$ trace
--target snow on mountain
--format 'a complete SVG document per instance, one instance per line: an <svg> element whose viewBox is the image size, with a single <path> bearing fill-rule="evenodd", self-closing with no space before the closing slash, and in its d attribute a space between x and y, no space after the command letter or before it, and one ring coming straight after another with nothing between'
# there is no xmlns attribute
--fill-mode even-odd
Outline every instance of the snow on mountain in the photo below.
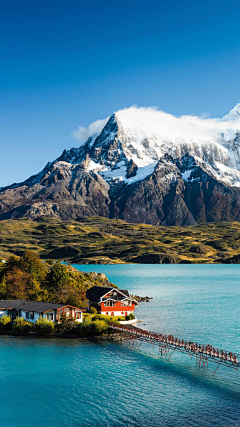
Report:
<svg viewBox="0 0 240 427"><path fill-rule="evenodd" d="M197 162L207 169L212 176L231 186L240 186L240 104L238 104L222 119L203 119L196 116L188 116L176 117L153 108L138 108L134 106L127 109L120 110L113 114L108 121L104 120L97 121L98 134L90 137L86 143L78 149L69 150L61 159L73 164L80 163L88 154L91 160L86 170L101 174L108 183L124 182L128 184L141 180L152 173L158 162L166 153L175 158L179 158L187 153L195 158ZM131 160L136 167L136 173L131 176L127 174L128 164ZM88 129L97 129L90 125ZM83 128L79 128L84 135Z"/></svg>
<svg viewBox="0 0 240 427"><path fill-rule="evenodd" d="M111 186L117 183L131 184L142 180L153 173L160 159L167 154L174 159L179 159L187 154L195 159L196 163L213 177L229 186L240 187L240 104L237 104L229 113L221 119L205 119L194 116L185 116L177 117L159 110L153 107L145 108L132 107L117 111L109 118L95 121L87 128L79 127L74 136L80 140L88 138L80 147L63 152L60 157L46 166L43 171L31 178L33 182L38 182L46 172L46 170L51 169L51 174L56 174L59 168L64 177L70 176L80 165L86 172L98 174ZM191 179L191 173L186 170L181 177L185 180Z"/></svg>
<svg viewBox="0 0 240 427"><path fill-rule="evenodd" d="M240 103L237 103L236 105L227 115L223 116L222 120L225 121L235 121L240 119Z"/></svg>
<svg viewBox="0 0 240 427"><path fill-rule="evenodd" d="M240 221L240 103L224 118L204 119L194 116L176 117L153 108L141 108L133 107L115 112L110 118L95 122L87 128L79 127L75 136L82 142L86 139L79 147L64 151L60 157L46 165L42 171L23 182L0 189L0 219L25 217L36 218L45 215L66 219L98 215L111 218L120 218L128 222L168 225L193 225L204 222L221 221Z"/></svg>

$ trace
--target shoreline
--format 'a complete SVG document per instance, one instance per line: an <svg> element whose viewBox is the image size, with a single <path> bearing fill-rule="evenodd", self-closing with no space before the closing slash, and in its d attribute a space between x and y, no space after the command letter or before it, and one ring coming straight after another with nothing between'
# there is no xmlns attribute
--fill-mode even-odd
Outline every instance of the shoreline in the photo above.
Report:
<svg viewBox="0 0 240 427"><path fill-rule="evenodd" d="M80 340L97 341L105 341L120 342L125 340L126 339L125 335L118 332L116 333L112 332L108 334L96 335L91 335L87 337L81 337L76 335L62 334L40 335L36 335L35 333L23 334L19 334L11 332L7 332L1 331L3 332L0 332L0 339L2 338L1 337L14 338L33 338L37 339L46 338L48 339L52 338L65 339L76 339Z"/></svg>

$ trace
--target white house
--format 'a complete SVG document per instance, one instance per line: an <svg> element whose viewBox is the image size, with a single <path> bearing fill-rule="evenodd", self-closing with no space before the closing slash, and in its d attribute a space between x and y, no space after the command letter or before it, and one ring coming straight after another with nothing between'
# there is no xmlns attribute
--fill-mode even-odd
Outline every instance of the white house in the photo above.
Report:
<svg viewBox="0 0 240 427"><path fill-rule="evenodd" d="M34 324L38 318L42 317L55 322L59 323L62 317L72 318L78 322L82 322L82 309L68 305L62 304L58 304L38 301L20 300L0 300L0 317L4 315L10 315L13 320L17 317L22 317L26 320Z"/></svg>

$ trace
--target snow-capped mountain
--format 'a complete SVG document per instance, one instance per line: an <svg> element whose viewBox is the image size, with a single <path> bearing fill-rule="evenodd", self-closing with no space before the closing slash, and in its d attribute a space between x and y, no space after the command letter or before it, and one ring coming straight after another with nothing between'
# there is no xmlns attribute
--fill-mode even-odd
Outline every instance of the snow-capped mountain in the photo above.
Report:
<svg viewBox="0 0 240 427"><path fill-rule="evenodd" d="M239 219L240 181L240 104L238 104L222 119L204 119L194 116L176 117L153 108L141 108L133 107L115 112L109 119L97 122L89 127L94 130L87 140L82 146L63 152L58 159L47 164L41 172L22 183L0 189L0 218L26 216L34 218L43 215L51 215L63 218L75 218L85 215L98 215L121 218L131 222L143 222L157 224L194 224L207 221Z"/></svg>
<svg viewBox="0 0 240 427"><path fill-rule="evenodd" d="M235 121L240 119L240 103L237 103L235 107L226 115L221 119L224 121Z"/></svg>
<svg viewBox="0 0 240 427"><path fill-rule="evenodd" d="M113 114L100 134L88 140L84 146L77 150L71 150L63 153L59 160L74 164L79 163L89 154L89 163L86 167L87 171L94 171L100 174L110 185L118 180L129 184L143 179L154 171L158 161L166 154L170 155L174 158L179 158L187 153L193 156L199 165L203 165L215 178L222 181L231 186L240 186L240 168L239 164L240 156L239 140L240 128L240 103L226 116L222 119L202 119L192 116L175 117L152 108L140 108L132 107ZM134 174L129 174L129 161L135 165Z"/></svg>

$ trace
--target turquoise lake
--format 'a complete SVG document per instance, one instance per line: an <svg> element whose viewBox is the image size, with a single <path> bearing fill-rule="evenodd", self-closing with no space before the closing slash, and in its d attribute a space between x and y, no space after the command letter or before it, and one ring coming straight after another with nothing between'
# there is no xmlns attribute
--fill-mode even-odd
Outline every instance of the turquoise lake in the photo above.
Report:
<svg viewBox="0 0 240 427"><path fill-rule="evenodd" d="M125 343L93 342L76 339L55 339L17 338L0 337L0 385L1 427L26 426L117 427L194 427L211 426L240 427L240 372L221 366L213 377L216 364L209 364L209 369L198 369L194 359L174 353L170 360L158 356L157 351L148 346L142 346L138 349ZM149 302L141 303L136 308L136 317L143 322L138 325L150 330L205 344L211 344L225 350L240 353L240 267L236 265L127 265L88 266L74 266L85 272L95 271L106 274L110 280L121 288L129 289L131 293L154 298Z"/></svg>

